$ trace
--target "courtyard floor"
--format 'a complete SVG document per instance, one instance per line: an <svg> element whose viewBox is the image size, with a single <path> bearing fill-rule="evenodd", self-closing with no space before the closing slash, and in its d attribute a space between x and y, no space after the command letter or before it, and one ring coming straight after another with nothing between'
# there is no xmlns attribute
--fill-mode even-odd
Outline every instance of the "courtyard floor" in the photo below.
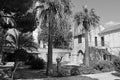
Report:
<svg viewBox="0 0 120 80"><path fill-rule="evenodd" d="M120 80L120 73L118 73L115 71L110 71L112 72L99 73L95 74L83 75L84 76L85 76L98 79L99 80Z"/></svg>
<svg viewBox="0 0 120 80"><path fill-rule="evenodd" d="M110 72L100 73L94 74L82 75L83 76L94 78L98 79L99 80L120 80L120 73L115 72L117 71L114 71ZM83 80L85 79L81 79L81 76L78 76L74 77L68 78L70 77L66 78L58 79L60 78L56 79L47 79L50 80ZM17 79L20 80L48 80L46 79ZM84 80L88 80L90 79L86 79Z"/></svg>

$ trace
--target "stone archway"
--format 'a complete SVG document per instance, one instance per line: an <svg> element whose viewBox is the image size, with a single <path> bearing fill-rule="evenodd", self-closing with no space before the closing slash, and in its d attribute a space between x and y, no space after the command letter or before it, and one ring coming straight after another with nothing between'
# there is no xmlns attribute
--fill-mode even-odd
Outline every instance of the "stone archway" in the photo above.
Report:
<svg viewBox="0 0 120 80"><path fill-rule="evenodd" d="M82 50L79 50L77 54L77 63L78 63L82 64L83 62L84 54Z"/></svg>

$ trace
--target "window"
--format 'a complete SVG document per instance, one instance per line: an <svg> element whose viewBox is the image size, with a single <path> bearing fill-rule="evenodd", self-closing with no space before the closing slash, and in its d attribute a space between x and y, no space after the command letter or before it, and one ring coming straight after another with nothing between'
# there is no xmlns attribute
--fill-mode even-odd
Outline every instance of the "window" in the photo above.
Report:
<svg viewBox="0 0 120 80"><path fill-rule="evenodd" d="M78 43L82 43L82 35L79 35L78 38Z"/></svg>
<svg viewBox="0 0 120 80"><path fill-rule="evenodd" d="M104 46L104 37L101 37L101 46Z"/></svg>
<svg viewBox="0 0 120 80"><path fill-rule="evenodd" d="M95 37L95 46L99 45L97 43L97 37Z"/></svg>

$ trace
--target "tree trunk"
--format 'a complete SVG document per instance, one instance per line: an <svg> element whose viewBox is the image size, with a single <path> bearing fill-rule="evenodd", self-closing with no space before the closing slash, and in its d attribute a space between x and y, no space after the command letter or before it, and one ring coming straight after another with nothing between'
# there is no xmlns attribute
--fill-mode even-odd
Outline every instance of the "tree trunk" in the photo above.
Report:
<svg viewBox="0 0 120 80"><path fill-rule="evenodd" d="M14 80L14 75L19 64L19 62L15 61L14 67L10 77L11 77L12 80Z"/></svg>
<svg viewBox="0 0 120 80"><path fill-rule="evenodd" d="M46 75L49 76L50 76L50 75L52 71L52 36L51 31L52 33L51 28L51 24L49 22L49 28L48 41L48 48L47 61L47 66Z"/></svg>
<svg viewBox="0 0 120 80"><path fill-rule="evenodd" d="M3 42L2 40L1 50L1 54L2 56L1 61L4 65L4 55L3 51L5 42L5 35L7 30L2 29L4 30L2 30L3 36L3 40L2 38Z"/></svg>
<svg viewBox="0 0 120 80"><path fill-rule="evenodd" d="M84 64L87 66L89 66L90 55L89 52L89 47L88 34L88 30L86 30L85 33L85 50L84 61L85 59Z"/></svg>

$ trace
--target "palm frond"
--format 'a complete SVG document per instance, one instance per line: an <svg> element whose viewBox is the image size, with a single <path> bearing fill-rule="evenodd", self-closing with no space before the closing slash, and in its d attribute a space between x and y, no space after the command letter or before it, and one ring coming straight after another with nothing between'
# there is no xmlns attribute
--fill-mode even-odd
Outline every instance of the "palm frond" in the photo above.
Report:
<svg viewBox="0 0 120 80"><path fill-rule="evenodd" d="M15 45L17 43L16 38L13 34L8 34L8 36L11 40L11 42L14 42Z"/></svg>
<svg viewBox="0 0 120 80"><path fill-rule="evenodd" d="M90 30L90 28L91 26L96 27L97 25L98 23L99 25L100 17L95 13L94 9L92 9L88 10L87 8L83 8L83 11L81 12L76 13L74 17L74 19L77 24L78 27L81 23L83 26L85 30ZM86 20L87 22L88 23L84 23L88 26L84 26L83 24Z"/></svg>
<svg viewBox="0 0 120 80"><path fill-rule="evenodd" d="M0 23L1 27L5 29L12 28L16 25L14 20L12 16L14 15L12 14L8 14L3 12L5 11L0 11L0 15L1 19L0 17Z"/></svg>
<svg viewBox="0 0 120 80"><path fill-rule="evenodd" d="M12 41L10 41L6 39L5 41L5 45L9 45L13 47L15 47L14 42Z"/></svg>
<svg viewBox="0 0 120 80"><path fill-rule="evenodd" d="M76 22L79 27L80 23L81 25L83 21L85 17L85 16L83 12L80 12L76 13L74 17L74 21Z"/></svg>

